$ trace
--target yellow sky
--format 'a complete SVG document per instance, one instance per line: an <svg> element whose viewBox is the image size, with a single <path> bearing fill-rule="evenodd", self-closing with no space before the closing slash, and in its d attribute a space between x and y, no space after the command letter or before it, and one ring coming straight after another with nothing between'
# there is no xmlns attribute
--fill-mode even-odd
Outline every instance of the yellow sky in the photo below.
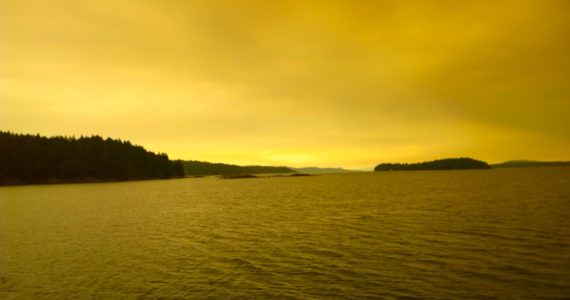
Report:
<svg viewBox="0 0 570 300"><path fill-rule="evenodd" d="M232 163L301 166L340 166L350 168L370 167L382 162L417 161L448 157L468 156L494 163L512 159L570 160L570 0L548 1L268 1L100 0L54 1L0 0L0 129L23 133L39 133L43 135L99 135L125 139L156 152L166 152L170 157Z"/></svg>

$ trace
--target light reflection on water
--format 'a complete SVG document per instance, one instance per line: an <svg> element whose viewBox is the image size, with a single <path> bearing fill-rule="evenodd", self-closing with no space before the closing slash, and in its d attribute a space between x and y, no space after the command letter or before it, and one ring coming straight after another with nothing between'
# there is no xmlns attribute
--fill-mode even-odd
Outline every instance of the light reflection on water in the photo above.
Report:
<svg viewBox="0 0 570 300"><path fill-rule="evenodd" d="M211 178L116 183L10 187L0 187L0 299L74 298L226 298L230 297L343 298L478 298L491 297L524 298L569 297L570 287L570 168L546 168L463 171L433 171L331 174L307 177L287 177L223 180Z"/></svg>

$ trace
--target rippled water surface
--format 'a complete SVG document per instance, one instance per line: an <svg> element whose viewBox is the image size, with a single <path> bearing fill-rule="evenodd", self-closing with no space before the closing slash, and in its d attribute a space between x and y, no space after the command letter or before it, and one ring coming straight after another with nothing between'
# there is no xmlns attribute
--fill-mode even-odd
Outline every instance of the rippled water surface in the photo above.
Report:
<svg viewBox="0 0 570 300"><path fill-rule="evenodd" d="M117 183L0 187L0 299L212 298L221 299L234 297L315 299L326 298L564 298L570 297L570 168L467 170L330 174L316 176L225 180L206 178Z"/></svg>

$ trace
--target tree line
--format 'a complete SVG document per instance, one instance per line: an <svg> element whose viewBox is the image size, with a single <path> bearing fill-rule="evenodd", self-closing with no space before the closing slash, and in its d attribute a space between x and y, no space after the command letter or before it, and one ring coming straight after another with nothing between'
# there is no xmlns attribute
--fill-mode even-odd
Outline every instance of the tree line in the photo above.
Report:
<svg viewBox="0 0 570 300"><path fill-rule="evenodd" d="M184 169L181 161L171 161L165 153L156 154L146 150L142 147L119 139L104 139L100 136L96 135L89 137L80 136L80 138L60 136L52 137L44 137L39 135L15 134L10 132L0 131L0 184L28 183L66 182L100 180L106 181L180 177L184 176Z"/></svg>
<svg viewBox="0 0 570 300"><path fill-rule="evenodd" d="M431 161L416 163L403 163L384 163L380 164L375 167L375 171L386 171L409 170L448 170L471 169L490 169L491 167L485 162L477 160L470 158L451 158L447 159L443 159Z"/></svg>
<svg viewBox="0 0 570 300"><path fill-rule="evenodd" d="M184 171L186 175L223 175L246 174L276 173L291 173L295 171L290 168L282 166L277 167L273 166L241 166L229 164L204 162L200 161L183 161Z"/></svg>

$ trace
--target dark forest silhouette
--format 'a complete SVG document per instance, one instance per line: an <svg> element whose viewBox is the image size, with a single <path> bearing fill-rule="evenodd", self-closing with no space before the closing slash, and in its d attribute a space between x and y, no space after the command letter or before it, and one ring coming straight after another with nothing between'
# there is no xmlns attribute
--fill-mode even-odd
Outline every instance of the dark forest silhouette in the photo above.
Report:
<svg viewBox="0 0 570 300"><path fill-rule="evenodd" d="M156 154L129 142L96 136L75 138L62 136L50 137L44 137L37 135L26 135L0 131L0 184L39 183L100 181L113 181L143 179L180 177L184 176L182 162L169 160L168 156L163 153Z"/></svg>
<svg viewBox="0 0 570 300"><path fill-rule="evenodd" d="M448 170L471 169L490 169L491 167L485 162L469 158L450 158L418 163L405 164L397 163L384 163L380 164L375 167L375 171L388 171L411 170Z"/></svg>
<svg viewBox="0 0 570 300"><path fill-rule="evenodd" d="M278 173L291 173L295 172L293 169L282 166L278 167L268 166L241 166L229 164L204 162L200 161L183 161L184 169L186 175L223 175L246 174Z"/></svg>
<svg viewBox="0 0 570 300"><path fill-rule="evenodd" d="M282 166L244 166L196 161L171 161L165 153L155 153L145 150L142 146L134 145L127 141L96 136L75 138L62 136L49 137L0 131L0 184L21 184L75 182L114 181L191 176L275 173L295 173L293 169ZM374 171L407 170L440 170L463 169L487 169L492 168L487 163L469 158L452 158L411 164L385 163L376 166Z"/></svg>

